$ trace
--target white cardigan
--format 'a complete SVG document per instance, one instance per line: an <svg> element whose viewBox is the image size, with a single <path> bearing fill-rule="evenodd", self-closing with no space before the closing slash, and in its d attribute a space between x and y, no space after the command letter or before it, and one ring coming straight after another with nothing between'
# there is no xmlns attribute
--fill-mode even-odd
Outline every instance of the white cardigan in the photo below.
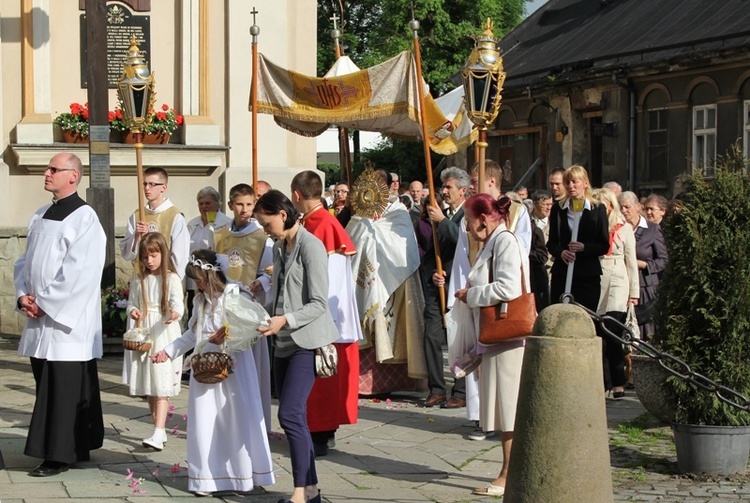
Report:
<svg viewBox="0 0 750 503"><path fill-rule="evenodd" d="M516 236L501 223L486 242L478 256L468 276L467 304L474 310L475 317L478 321L478 308L497 304L514 300L522 295L521 268L523 264L524 278L527 292L530 292L528 255L522 252L523 249ZM490 268L491 262L493 269L493 282L489 284Z"/></svg>

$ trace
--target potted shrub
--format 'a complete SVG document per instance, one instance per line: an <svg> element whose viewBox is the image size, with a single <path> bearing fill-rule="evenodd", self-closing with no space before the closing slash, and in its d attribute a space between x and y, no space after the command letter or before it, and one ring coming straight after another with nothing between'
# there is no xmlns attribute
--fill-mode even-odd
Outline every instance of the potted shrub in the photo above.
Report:
<svg viewBox="0 0 750 503"><path fill-rule="evenodd" d="M162 104L160 111L150 110L151 122L145 127L144 134L143 143L164 144L168 142L171 135L176 129L184 123L184 117L176 113L175 110L166 104ZM125 143L135 143L135 139L133 134L127 131L124 137Z"/></svg>
<svg viewBox="0 0 750 503"><path fill-rule="evenodd" d="M53 120L53 124L57 125L61 129L63 140L67 143L78 143L88 141L89 131L89 125L88 120L89 114L88 103L81 104L77 103L70 103L70 112L61 113Z"/></svg>
<svg viewBox="0 0 750 503"><path fill-rule="evenodd" d="M748 174L748 163L739 147L734 147L730 153L717 159L713 177L706 179L700 173L687 177L684 198L669 219L666 228L666 238L670 259L657 303L655 318L656 328L655 344L662 350L675 356L703 375L716 382L750 397L750 301L750 178ZM674 395L676 406L673 426L679 467L682 472L732 473L745 470L750 449L750 414L723 402L716 395L678 377L669 377L666 382ZM699 458L704 454L714 454L704 461ZM738 458L730 462L732 454Z"/></svg>

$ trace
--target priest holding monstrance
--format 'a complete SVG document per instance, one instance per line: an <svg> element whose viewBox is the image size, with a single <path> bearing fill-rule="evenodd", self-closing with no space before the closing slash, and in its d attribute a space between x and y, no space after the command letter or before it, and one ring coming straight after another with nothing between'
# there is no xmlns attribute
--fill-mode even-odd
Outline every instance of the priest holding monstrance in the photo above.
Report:
<svg viewBox="0 0 750 503"><path fill-rule="evenodd" d="M353 185L352 205L355 213L346 229L359 253L351 257L356 296L364 338L360 343L360 373L359 394L373 395L398 391L425 390L427 373L423 347L424 327L424 300L418 269L420 263L417 243L409 212L396 196L389 196L390 176L384 169L376 171L367 168Z"/></svg>
<svg viewBox="0 0 750 503"><path fill-rule="evenodd" d="M30 475L42 477L58 475L74 462L90 460L90 450L102 447L104 432L96 358L102 357L101 303L100 282L105 259L106 236L95 211L78 196L77 188L82 176L82 161L74 154L62 153L53 157L44 171L44 188L53 195L52 203L44 205L31 217L28 227L26 250L14 267L14 281L18 308L27 318L19 345L19 354L30 357L36 388L36 398L25 449L25 455L45 460Z"/></svg>

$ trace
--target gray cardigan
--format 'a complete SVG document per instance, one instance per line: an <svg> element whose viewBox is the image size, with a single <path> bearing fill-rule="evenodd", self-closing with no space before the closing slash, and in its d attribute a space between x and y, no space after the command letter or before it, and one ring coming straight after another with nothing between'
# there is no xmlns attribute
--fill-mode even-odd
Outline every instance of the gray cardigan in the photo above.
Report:
<svg viewBox="0 0 750 503"><path fill-rule="evenodd" d="M328 255L321 241L300 225L294 246L287 260L283 288L284 313L292 338L297 345L305 349L315 349L331 343L340 337L328 308ZM278 276L283 267L284 241L279 239L273 246L273 276L272 301L269 313L275 313L278 296Z"/></svg>

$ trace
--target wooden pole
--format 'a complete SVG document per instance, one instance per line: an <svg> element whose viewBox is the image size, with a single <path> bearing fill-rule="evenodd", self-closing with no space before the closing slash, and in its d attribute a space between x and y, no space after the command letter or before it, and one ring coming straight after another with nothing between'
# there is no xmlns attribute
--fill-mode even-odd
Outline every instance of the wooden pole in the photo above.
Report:
<svg viewBox="0 0 750 503"><path fill-rule="evenodd" d="M339 127L339 148L340 166L346 177L347 184L351 187L352 181L351 159L350 152L348 134L347 128ZM336 24L338 19L335 13L331 19L334 24L334 29L332 32L332 36L334 39L334 43L336 59L338 60L342 55L341 47L339 42L340 32ZM342 27L343 25L343 5L341 5L342 11Z"/></svg>
<svg viewBox="0 0 750 503"><path fill-rule="evenodd" d="M142 153L144 146L142 142L143 138L143 133L139 132L135 134L135 142L134 146L136 154L137 175L138 191L139 221L143 222L146 218L145 210L144 191L144 174L142 157Z"/></svg>
<svg viewBox="0 0 750 503"><path fill-rule="evenodd" d="M252 37L252 70L251 93L251 100L252 110L251 114L252 144L252 185L254 193L257 194L258 174L258 150L257 127L258 76L258 36L260 32L260 28L255 23L255 17L258 12L254 6L251 12L253 16L253 24L250 29Z"/></svg>
<svg viewBox="0 0 750 503"><path fill-rule="evenodd" d="M86 190L86 201L96 211L107 238L106 243L105 262L101 283L102 287L114 287L116 283L115 250L115 201L114 190L110 185L110 154L108 110L107 59L107 9L106 2L95 0L86 0L85 5L86 52L87 98L89 105L89 186Z"/></svg>
<svg viewBox="0 0 750 503"><path fill-rule="evenodd" d="M483 127L478 127L478 138L476 143L476 147L478 152L478 161L479 165L478 170L478 193L486 193L487 191L485 184L485 177L486 179L485 169L486 149L488 145L487 140L487 129Z"/></svg>
<svg viewBox="0 0 750 503"><path fill-rule="evenodd" d="M420 105L420 118L425 159L428 189L429 187L429 204L434 207L438 207L435 197L435 191L431 161L431 154L429 144L429 137L427 133L426 114L422 72L421 63L421 54L418 34L419 22L413 19L409 23L414 35L413 39L417 80L417 86ZM432 221L432 232L436 263L436 271L439 276L443 276L443 269L436 223ZM446 295L444 287L438 287L441 313L444 315L446 311Z"/></svg>

